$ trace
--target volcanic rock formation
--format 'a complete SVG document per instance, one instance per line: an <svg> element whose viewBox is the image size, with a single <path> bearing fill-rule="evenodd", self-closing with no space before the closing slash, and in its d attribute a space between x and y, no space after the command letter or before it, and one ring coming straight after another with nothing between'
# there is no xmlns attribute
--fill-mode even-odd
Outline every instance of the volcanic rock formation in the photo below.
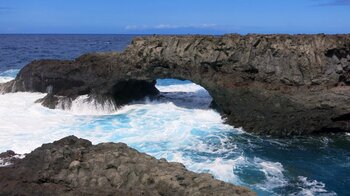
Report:
<svg viewBox="0 0 350 196"><path fill-rule="evenodd" d="M83 94L89 94L91 98L101 102L112 101L119 105L127 103L131 100L149 95L154 95L158 92L154 85L156 79L165 78L188 79L204 87L209 92L222 115L226 117L228 123L238 127L242 126L245 130L251 132L276 135L305 134L323 132L329 132L350 131L350 35L320 35L248 35L244 36L236 35L214 36L152 36L135 38L127 49L121 53L109 53L87 54L72 61L46 60L35 61L23 68L15 80L1 86L3 92L31 91L48 92L48 96L42 101L44 105L54 108L58 104L72 100Z"/></svg>
<svg viewBox="0 0 350 196"><path fill-rule="evenodd" d="M70 136L53 143L46 144L30 153L22 160L17 161L14 165L7 167L0 167L0 195L146 195L154 196L161 195L174 195L178 196L183 195L209 195L256 195L247 188L237 186L214 179L210 174L198 174L188 171L181 163L170 163L163 159L159 160L130 148L126 144L120 143L104 143L96 145L92 145L90 141Z"/></svg>
<svg viewBox="0 0 350 196"><path fill-rule="evenodd" d="M10 150L7 151L2 153L0 153L0 167L6 166L12 164L16 163L19 159L20 160L21 155L17 154L14 152Z"/></svg>

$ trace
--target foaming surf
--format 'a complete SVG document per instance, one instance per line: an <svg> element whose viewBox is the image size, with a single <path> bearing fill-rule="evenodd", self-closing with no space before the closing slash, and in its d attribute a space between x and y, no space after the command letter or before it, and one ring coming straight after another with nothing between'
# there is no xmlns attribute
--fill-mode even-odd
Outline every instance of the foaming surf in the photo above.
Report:
<svg viewBox="0 0 350 196"><path fill-rule="evenodd" d="M63 110L67 111L72 114L77 115L108 115L112 114L116 112L116 108L114 104L114 102L108 100L103 103L100 103L93 99L90 99L88 95L83 95L76 98L76 99L72 101L62 100L59 101L57 108Z"/></svg>
<svg viewBox="0 0 350 196"><path fill-rule="evenodd" d="M270 149L276 150L287 148L291 145L283 141L268 139L263 139L247 134L242 130L225 124L219 113L209 107L212 99L206 90L199 86L188 81L159 80L156 87L162 92L158 99L138 101L115 110L109 104L101 105L91 100L86 96L82 96L73 101L69 109L61 109L51 110L34 102L46 95L41 93L16 93L0 95L0 153L9 149L21 154L27 153L44 143L50 142L69 135L74 135L91 140L94 144L102 142L124 142L140 151L150 154L158 158L165 158L169 161L181 162L189 169L196 172L210 172L215 178L233 183L251 187L260 195L312 195L325 194L331 195L336 193L327 190L327 186L324 182L290 172L290 165L286 167L282 161L270 156L275 152L271 151L269 155L263 154ZM3 77L15 78L7 73ZM332 145L331 139L326 145Z"/></svg>
<svg viewBox="0 0 350 196"><path fill-rule="evenodd" d="M305 196L312 196L317 195L332 196L337 195L336 193L332 192L328 192L325 188L325 184L316 180L308 180L308 178L303 176L298 176L298 180L300 184L299 187L301 191L292 194L290 195Z"/></svg>

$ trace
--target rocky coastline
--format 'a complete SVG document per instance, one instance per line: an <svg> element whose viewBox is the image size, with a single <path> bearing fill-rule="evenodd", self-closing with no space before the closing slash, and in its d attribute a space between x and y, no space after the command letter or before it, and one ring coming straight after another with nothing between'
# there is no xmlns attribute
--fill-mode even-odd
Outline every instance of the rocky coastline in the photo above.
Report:
<svg viewBox="0 0 350 196"><path fill-rule="evenodd" d="M190 80L204 87L213 98L215 106L227 120L229 124L240 127L247 131L259 134L281 136L350 131L350 35L320 35L245 35L203 36L199 35L183 36L149 36L135 38L125 51L119 53L115 52L86 54L72 61L54 60L39 60L31 63L22 69L15 80L0 86L0 91L4 93L24 91L35 92L48 92L47 96L39 102L48 107L53 108L60 104L69 108L69 103L80 95L88 94L93 99L101 103L113 102L116 107L144 97L156 95L158 91L155 87L155 80L162 78L173 78Z"/></svg>
<svg viewBox="0 0 350 196"><path fill-rule="evenodd" d="M214 179L210 174L198 174L187 170L184 165L178 163L168 162L164 159L159 160L146 154L137 151L122 143L103 143L96 145L92 145L90 141L73 136L69 136L53 143L45 144L26 155L24 159L11 159L12 165L4 167L0 167L0 195L147 195L153 196L160 195L189 195L193 196L198 195L218 195L222 196L231 195L257 195L249 189L243 187L237 186ZM10 162L10 157L16 154L11 151L1 154L0 158L7 158Z"/></svg>

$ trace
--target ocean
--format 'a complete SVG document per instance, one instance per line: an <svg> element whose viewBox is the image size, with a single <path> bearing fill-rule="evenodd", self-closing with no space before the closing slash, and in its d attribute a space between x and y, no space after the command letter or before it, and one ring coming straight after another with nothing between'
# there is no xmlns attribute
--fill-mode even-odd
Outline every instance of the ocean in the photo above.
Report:
<svg viewBox="0 0 350 196"><path fill-rule="evenodd" d="M157 81L157 88L162 92L157 99L138 101L125 106L116 111L87 101L86 96L82 96L75 100L70 110L49 109L33 102L46 95L41 93L16 93L0 95L0 151L13 150L18 153L28 153L43 144L54 141L69 135L75 135L89 140L96 144L102 142L123 142L138 150L160 158L183 163L187 169L197 172L209 172L216 178L228 182L249 187L261 195L350 195L350 134L337 134L314 136L293 137L282 139L252 135L239 128L225 124L219 113L209 107L212 99L206 90L190 81L182 81L170 78ZM34 60L41 59L72 59L87 52L118 51L125 49L135 35L0 35L0 83L12 80L22 67Z"/></svg>

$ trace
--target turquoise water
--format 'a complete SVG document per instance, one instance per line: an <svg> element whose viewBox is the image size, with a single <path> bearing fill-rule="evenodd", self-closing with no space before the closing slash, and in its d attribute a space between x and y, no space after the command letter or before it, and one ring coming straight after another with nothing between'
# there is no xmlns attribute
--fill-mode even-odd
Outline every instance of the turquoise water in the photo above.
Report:
<svg viewBox="0 0 350 196"><path fill-rule="evenodd" d="M72 134L88 139L94 143L105 142L124 142L140 151L148 153L158 158L165 158L170 161L177 161L183 163L188 169L198 172L209 172L219 179L236 184L247 186L257 191L259 195L350 195L349 189L350 185L350 135L346 134L278 139L251 135L238 128L227 125L216 111L209 108L211 98L205 89L188 81L181 81L170 79L157 81L157 88L163 93L155 100L143 100L126 106L115 112L87 102L84 96L75 101L71 110L51 110L34 103L35 100L46 95L37 93L21 93L0 95L0 151L11 149L21 153L29 152L44 143L53 141ZM13 79L21 65L0 65L4 71L0 71L0 82ZM17 56L27 56L26 60L38 58L31 50L25 51L21 49ZM75 37L66 39L78 39L71 42L78 44L74 48L78 54L80 42L89 42L88 38ZM100 42L98 36L93 39L97 49L99 44L105 44L106 39L115 40L111 38L102 37ZM44 36L39 47L54 47L44 43L49 38ZM62 44L57 48L67 48L66 41L56 41ZM0 62L15 62L15 59L7 59ZM14 54L5 58L18 58ZM0 50L8 52L6 48L2 48L0 44ZM105 50L119 50L112 47ZM110 45L120 45L114 43ZM57 58L67 58L58 56Z"/></svg>

